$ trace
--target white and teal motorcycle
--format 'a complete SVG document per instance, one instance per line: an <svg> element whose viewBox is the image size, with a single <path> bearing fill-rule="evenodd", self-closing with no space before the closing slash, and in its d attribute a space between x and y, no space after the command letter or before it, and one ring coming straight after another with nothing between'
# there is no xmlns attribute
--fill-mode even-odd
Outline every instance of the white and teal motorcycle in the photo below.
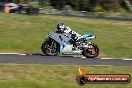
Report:
<svg viewBox="0 0 132 88"><path fill-rule="evenodd" d="M96 38L97 37L91 34L84 34L80 36L78 36L75 40L75 37L76 35L68 33L62 33L54 32L50 32L46 38L44 42L41 47L43 53L49 56L54 56L60 54L60 53L65 54L81 54L86 57L89 58L94 58L98 56L99 54L99 49L97 45L91 42L88 42L88 40Z"/></svg>

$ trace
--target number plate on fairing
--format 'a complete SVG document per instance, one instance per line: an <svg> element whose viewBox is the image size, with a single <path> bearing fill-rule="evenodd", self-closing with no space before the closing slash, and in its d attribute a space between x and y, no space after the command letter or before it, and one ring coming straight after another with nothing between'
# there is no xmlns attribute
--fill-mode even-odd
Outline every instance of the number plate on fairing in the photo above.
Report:
<svg viewBox="0 0 132 88"><path fill-rule="evenodd" d="M62 44L67 43L70 39L70 35L65 33L66 34L60 34L53 32L52 32L49 37L50 37L54 40L60 44Z"/></svg>

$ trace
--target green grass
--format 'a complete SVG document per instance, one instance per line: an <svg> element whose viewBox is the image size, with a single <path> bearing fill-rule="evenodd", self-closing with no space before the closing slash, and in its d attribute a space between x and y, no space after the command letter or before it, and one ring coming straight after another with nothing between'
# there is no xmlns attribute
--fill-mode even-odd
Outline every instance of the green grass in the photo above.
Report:
<svg viewBox="0 0 132 88"><path fill-rule="evenodd" d="M12 14L6 14L0 13L0 52L13 52L32 53L41 53L41 51L40 47L43 42L45 37L51 30L55 28L56 24L60 22L63 22L74 30L81 34L86 33L91 33L96 35L97 37L97 39L92 40L99 46L100 50L100 57L119 57L123 58L124 57L128 58L132 58L132 22L115 21L105 20L90 19L82 18L71 17L51 16L31 16Z"/></svg>
<svg viewBox="0 0 132 88"><path fill-rule="evenodd" d="M17 64L1 64L0 67L0 88L82 88L82 86L77 85L75 78L78 73L78 66L74 65L75 66L67 65L48 65L36 64L38 65L31 64L27 65ZM87 71L88 74L124 74L128 74L132 75L132 67L126 66L116 66L118 67L110 66L84 66L84 67ZM128 84L92 84L84 85L83 88L120 88L131 88L132 84L132 83Z"/></svg>
<svg viewBox="0 0 132 88"><path fill-rule="evenodd" d="M98 38L93 41L99 46L100 50L100 57L124 57L131 58L132 52L132 41L131 43L132 37L131 38L132 32L132 22L114 21L102 20L92 19L88 19L71 17L49 16L31 16L12 14L6 14L0 13L0 52L8 52L37 53L41 53L40 47L43 42L45 37L51 30L55 28L56 24L63 21L64 23L72 28L81 34L86 33L91 33L96 35L97 37ZM27 65L17 64L0 64L0 88L82 88L78 85L76 83L75 79L76 75L78 72L78 66L74 65L48 65L36 64L38 65L31 64ZM132 67L128 66L115 66L117 67L111 66L84 66L89 74L91 73L98 74L128 74L132 75ZM132 84L131 83L129 84L91 84L83 86L83 88L125 88L131 88Z"/></svg>

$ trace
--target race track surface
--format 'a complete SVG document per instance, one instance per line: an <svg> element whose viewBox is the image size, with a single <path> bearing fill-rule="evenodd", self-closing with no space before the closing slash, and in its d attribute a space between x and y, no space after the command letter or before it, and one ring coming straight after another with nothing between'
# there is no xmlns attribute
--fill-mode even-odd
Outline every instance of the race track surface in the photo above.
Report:
<svg viewBox="0 0 132 88"><path fill-rule="evenodd" d="M132 60L128 60L116 59L107 59L91 58L84 58L69 56L49 56L33 55L0 55L0 63L10 63L25 64L43 64L58 65L108 65L123 66L132 66Z"/></svg>
<svg viewBox="0 0 132 88"><path fill-rule="evenodd" d="M70 17L74 17L83 18L89 18L100 19L109 20L122 21L132 21L132 17L110 17L96 16L82 16L68 15L66 16L66 15L52 14L42 14L44 15L57 16Z"/></svg>

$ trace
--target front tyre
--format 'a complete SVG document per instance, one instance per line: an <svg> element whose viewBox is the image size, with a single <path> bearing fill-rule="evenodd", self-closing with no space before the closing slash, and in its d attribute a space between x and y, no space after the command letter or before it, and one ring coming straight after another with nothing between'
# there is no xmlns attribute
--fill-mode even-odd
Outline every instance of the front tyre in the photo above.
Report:
<svg viewBox="0 0 132 88"><path fill-rule="evenodd" d="M99 54L99 50L98 46L94 44L90 44L89 47L84 49L82 53L82 55L86 57L87 58L94 58L98 56Z"/></svg>
<svg viewBox="0 0 132 88"><path fill-rule="evenodd" d="M50 43L47 41L46 41L42 44L41 48L42 52L47 55L50 56L56 56L58 54L57 43L54 41L50 42Z"/></svg>

